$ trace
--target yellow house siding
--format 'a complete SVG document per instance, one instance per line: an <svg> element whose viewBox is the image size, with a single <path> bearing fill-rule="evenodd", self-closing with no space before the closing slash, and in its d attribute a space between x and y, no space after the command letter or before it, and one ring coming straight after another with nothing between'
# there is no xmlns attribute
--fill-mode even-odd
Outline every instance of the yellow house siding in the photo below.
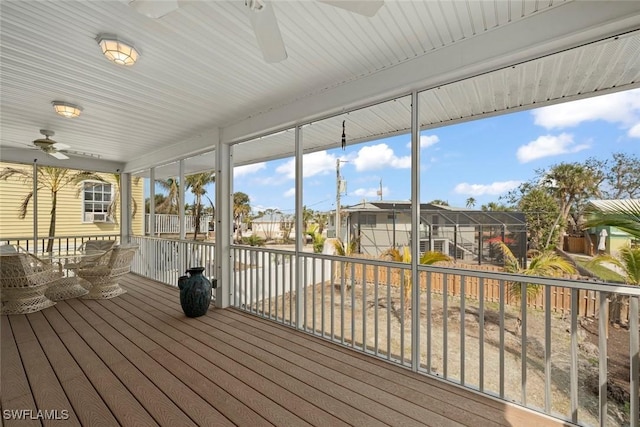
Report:
<svg viewBox="0 0 640 427"><path fill-rule="evenodd" d="M58 192L56 212L56 219L55 236L119 235L120 231L119 223L83 222L83 199L82 192L76 194L80 186L68 185ZM29 182L25 183L15 177L0 181L0 237L6 238L29 237L33 236L33 199L29 204L26 217L22 219L18 218L20 204L26 195L33 190ZM45 188L38 191L38 236L43 237L48 235L51 216L52 198L50 190ZM134 234L139 235L143 233L142 222L139 218L142 213L140 206L144 207L143 181L141 180L136 184L132 181L132 196L136 199L139 211L132 221L132 230ZM0 170L8 167L19 168L31 173L33 166L11 164L0 162ZM112 195L116 190L115 176L108 174L98 174L104 179L113 185ZM119 207L116 218L120 216Z"/></svg>

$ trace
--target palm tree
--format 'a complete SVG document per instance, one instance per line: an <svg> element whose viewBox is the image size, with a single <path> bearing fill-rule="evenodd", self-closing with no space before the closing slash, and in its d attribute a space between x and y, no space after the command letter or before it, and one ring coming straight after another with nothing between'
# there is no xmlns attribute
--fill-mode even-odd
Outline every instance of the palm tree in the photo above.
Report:
<svg viewBox="0 0 640 427"><path fill-rule="evenodd" d="M186 188L191 190L195 197L194 210L195 221L194 228L194 239L195 241L200 230L200 219L202 215L202 196L206 196L206 186L215 182L215 172L205 172L187 176L185 179Z"/></svg>
<svg viewBox="0 0 640 427"><path fill-rule="evenodd" d="M640 238L640 199L627 199L625 200L615 200L617 201L607 200L601 201L599 205L600 209L591 211L588 220L585 224L586 228L601 226L612 226L628 233L637 238Z"/></svg>
<svg viewBox="0 0 640 427"><path fill-rule="evenodd" d="M327 214L322 212L316 211L314 214L313 220L318 224L318 228L317 233L322 234L326 225L328 220L328 216Z"/></svg>
<svg viewBox="0 0 640 427"><path fill-rule="evenodd" d="M314 212L312 209L308 209L305 204L305 206L303 206L303 212L302 216L303 220L303 230L307 230L309 223L313 220L314 216Z"/></svg>
<svg viewBox="0 0 640 427"><path fill-rule="evenodd" d="M108 207L107 212L108 216L117 224L117 217L116 213L119 206L120 201L121 189L121 175L118 173L111 174L116 183L116 186L114 195L111 202ZM130 201L131 203L131 217L134 219L138 208L136 199L132 196ZM140 182L140 177L133 177L133 184L136 185Z"/></svg>
<svg viewBox="0 0 640 427"><path fill-rule="evenodd" d="M591 167L577 163L562 163L553 166L543 178L544 183L559 205L559 223L560 227L559 240L559 247L562 247L564 231L572 208L579 202L599 193L598 185L601 180L601 175Z"/></svg>
<svg viewBox="0 0 640 427"><path fill-rule="evenodd" d="M311 237L314 253L322 253L324 245L326 239L319 230L320 230L320 225L316 223L314 224L310 224L306 230L305 234Z"/></svg>
<svg viewBox="0 0 640 427"><path fill-rule="evenodd" d="M469 197L466 201L466 206L467 208L471 208L475 206L476 202L475 198L471 197Z"/></svg>
<svg viewBox="0 0 640 427"><path fill-rule="evenodd" d="M529 276L556 277L560 277L566 274L576 274L576 269L572 263L551 250L540 252L529 261L528 267L521 266L518 260L506 244L500 240L496 243L504 254L504 267L505 272ZM517 281L509 281L507 292L509 296L519 299L521 295L521 282ZM541 290L542 286L538 284L529 283L526 285L527 297L535 298ZM519 334L521 325L521 316L517 320L517 329Z"/></svg>
<svg viewBox="0 0 640 427"><path fill-rule="evenodd" d="M64 168L42 166L37 168L37 190L48 189L51 195L51 201L50 222L48 235L49 239L47 245L46 252L51 252L53 248L56 224L57 198L58 192L69 185L77 185L86 180L105 181L102 177L91 171L74 171ZM5 180L12 178L19 180L33 189L33 175L31 171L8 167L0 171L0 179ZM29 203L34 196L33 190L30 190L23 199L20 205L19 218L23 220L26 216Z"/></svg>
<svg viewBox="0 0 640 427"><path fill-rule="evenodd" d="M236 230L237 234L236 241L239 242L242 240L242 233L241 231L243 219L251 212L250 201L249 197L246 193L240 192L235 192L233 195L233 210L234 226Z"/></svg>
<svg viewBox="0 0 640 427"><path fill-rule="evenodd" d="M406 246L401 249L393 247L388 249L381 254L381 258L396 262L411 263L412 258L410 248ZM419 263L423 265L431 265L441 261L451 261L450 257L440 252L434 251L426 251L420 258ZM404 291L404 302L405 312L409 308L412 286L411 271L405 268L403 285Z"/></svg>
<svg viewBox="0 0 640 427"><path fill-rule="evenodd" d="M334 247L337 255L344 256L349 256L353 254L357 253L359 245L359 239L355 238L351 239L348 246L345 246L341 239L337 238L334 242Z"/></svg>
<svg viewBox="0 0 640 427"><path fill-rule="evenodd" d="M181 191L179 183L175 178L169 178L165 180L157 180L156 183L162 188L168 192L167 196L162 203L156 206L156 211L159 213L176 214L178 213L178 209L180 197L180 191Z"/></svg>

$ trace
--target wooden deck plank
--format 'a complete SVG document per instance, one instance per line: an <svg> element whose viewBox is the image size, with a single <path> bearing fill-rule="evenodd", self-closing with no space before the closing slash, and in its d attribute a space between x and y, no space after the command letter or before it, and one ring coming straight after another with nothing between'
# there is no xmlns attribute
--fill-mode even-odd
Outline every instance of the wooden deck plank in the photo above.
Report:
<svg viewBox="0 0 640 427"><path fill-rule="evenodd" d="M423 425L422 421L426 418L439 425L456 425L455 422L430 411L407 402L395 396L363 383L351 380L345 376L330 370L323 370L314 363L297 356L285 348L273 345L266 341L249 334L233 334L233 327L229 325L219 325L219 329L208 327L200 321L190 323L194 326L200 326L201 330L196 332L194 336L202 340L203 333L207 333L217 341L232 340L233 345L246 354L264 360L267 364L304 380L307 384L327 393L332 394L355 408L362 408L367 407L370 415L387 424L400 423L404 425ZM128 298L139 295L151 305L160 310L172 310L163 307L161 303L152 300L153 295L140 293L138 289L132 291ZM190 330L185 326L177 324L183 333L190 334ZM220 330L227 328L231 331L231 337L226 337ZM175 313L176 321L185 316Z"/></svg>
<svg viewBox="0 0 640 427"><path fill-rule="evenodd" d="M130 325L160 345L160 347L148 353L151 357L187 384L204 399L210 403L234 423L240 425L260 425L266 422L264 418L250 407L252 401L242 402L243 395L237 397L232 394L233 390L228 391L204 375L218 375L217 369L199 355L186 348L170 336L176 336L176 331L165 325L160 331L153 326L137 318L145 313L139 306L135 307L128 306L137 313L127 319ZM109 306L118 306L122 303L121 298L110 300ZM183 341L191 338L182 334L178 337Z"/></svg>
<svg viewBox="0 0 640 427"><path fill-rule="evenodd" d="M210 348L200 349L201 353L191 350L183 339L185 347L182 351L189 350L193 352L182 355L175 353L177 347L169 341L163 347L182 359L190 361L191 367L195 369L220 387L238 398L242 397L250 403L250 407L257 413L273 423L287 425L303 425L307 423L283 407L274 404L270 398L260 393L245 383L230 375L227 371L218 368L212 361L219 361L221 354ZM155 318L145 313L145 310L139 310L137 315L149 325L158 323ZM163 332L171 331L187 337L169 324L162 327ZM123 304L124 297L116 303ZM180 322L174 319L173 324ZM234 360L230 363L237 364Z"/></svg>
<svg viewBox="0 0 640 427"><path fill-rule="evenodd" d="M158 424L163 425L195 426L196 424L187 416L154 384L145 376L124 356L122 352L101 335L96 328L106 325L105 320L95 315L89 319L82 317L77 309L88 311L87 307L77 299L70 299L68 303L62 304L58 308L64 317L72 323L76 323L80 320L86 325L91 325L92 329L86 327L76 330L79 334L91 348L103 361L120 381L135 397L138 401L154 419Z"/></svg>
<svg viewBox="0 0 640 427"><path fill-rule="evenodd" d="M55 374L30 325L26 315L20 315L10 317L11 327L15 334L22 337L17 344L24 367L30 384L38 384L31 387L38 411L68 411L69 416L65 423L74 426L80 426L80 421L72 410L72 406L67 397ZM47 426L59 421L56 420L42 419L43 425Z"/></svg>
<svg viewBox="0 0 640 427"><path fill-rule="evenodd" d="M146 343L148 339L128 324L123 328L118 318L102 306L101 301L90 300L84 301L85 307L74 307L88 322L92 322L95 316L99 315L106 321L95 328L145 375L159 387L186 414L198 425L209 425L215 421L217 425L223 425L226 420L218 411L212 409L210 405L186 385L146 353L160 347L155 342L153 346L145 345L138 347L140 342ZM115 324L122 327L118 329L111 325ZM132 335L131 339L126 337Z"/></svg>
<svg viewBox="0 0 640 427"><path fill-rule="evenodd" d="M357 409L335 397L335 389L328 392L320 390L312 385L305 375L292 375L288 368L282 369L277 369L264 362L259 355L246 361L245 369L250 369L275 383L286 384L287 389L292 389L301 397L315 405L321 405L322 409L350 423L360 425L375 425L378 421L364 411ZM245 351L236 349L237 342L225 344L225 340L237 341L229 336L223 336L214 341L216 349L226 354L230 359L243 361L248 355ZM297 409L292 407L295 401L285 401L285 404L292 410ZM189 343L196 348L201 348L199 344L194 341ZM202 333L198 331L194 336L203 337ZM194 325L200 322L195 319L191 319ZM148 301L149 305L153 305L153 301ZM133 302L132 306L140 305ZM181 327L179 322L176 326Z"/></svg>
<svg viewBox="0 0 640 427"><path fill-rule="evenodd" d="M56 332L68 350L73 354L74 358L104 402L121 425L154 426L158 424L146 411L133 395L120 381L100 358L82 338L74 328L70 330L65 327L62 333ZM43 313L55 330L55 325L60 325L63 317L59 310L67 305L62 302L55 306L55 310L44 310ZM85 324L81 325L81 329L89 329L90 325Z"/></svg>
<svg viewBox="0 0 640 427"><path fill-rule="evenodd" d="M83 425L100 426L108 426L117 424L116 419L100 397L98 393L77 364L60 339L54 332L43 313L32 313L28 318L31 325L55 373L71 404L73 411Z"/></svg>
<svg viewBox="0 0 640 427"><path fill-rule="evenodd" d="M325 394L313 393L307 397L308 401L295 394L303 391L304 384L291 378L287 375L281 375L273 374L276 370L257 359L251 358L244 365L240 365L237 361L245 359L246 355L234 349L221 340L215 341L215 349L207 347L195 339L187 345L199 354L211 354L207 358L220 369L230 373L280 404L285 405L292 411L304 416L314 424L321 425L339 425L339 420L322 411L309 402L332 401L333 406L339 402ZM189 334L196 338L202 337L202 333L194 330ZM261 377L269 370L271 381ZM222 350L226 350L223 355Z"/></svg>
<svg viewBox="0 0 640 427"><path fill-rule="evenodd" d="M23 410L37 411L37 409L26 374L20 356L10 324L8 316L1 316L1 321L0 328L2 343L0 347L0 356L1 366L0 377L2 380L2 387L0 387L0 398L2 401L2 410ZM17 425L36 426L43 425L37 420L20 420L10 417L5 420L3 416L4 425L9 426Z"/></svg>
<svg viewBox="0 0 640 427"><path fill-rule="evenodd" d="M45 409L41 404L67 405L74 420L85 425L251 425L317 425L408 425L557 426L563 423L540 414L410 370L236 309L210 309L207 315L194 319L186 318L180 309L178 289L131 274L124 277L121 283L129 292L111 300L67 300L40 312L21 316L2 316L2 388L0 395L1 409ZM4 420L4 425L48 425L49 422Z"/></svg>

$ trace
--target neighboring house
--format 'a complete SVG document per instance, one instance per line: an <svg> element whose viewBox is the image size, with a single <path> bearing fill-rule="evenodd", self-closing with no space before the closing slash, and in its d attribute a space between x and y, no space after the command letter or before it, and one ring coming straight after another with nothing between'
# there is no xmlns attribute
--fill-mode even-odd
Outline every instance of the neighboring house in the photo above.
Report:
<svg viewBox="0 0 640 427"><path fill-rule="evenodd" d="M640 242L636 241L631 235L614 227L608 226L592 227L588 231L590 236L596 253L601 252L599 253L615 254L623 247L630 245L640 245ZM594 200L589 202L590 207L592 207L602 211L605 211L611 207L611 205L615 206L618 202L622 202L622 200ZM607 202L605 207L603 202ZM604 242L600 241L604 237ZM603 237L603 229L605 233ZM602 248L604 245L604 251Z"/></svg>
<svg viewBox="0 0 640 427"><path fill-rule="evenodd" d="M259 217L252 220L251 223L252 234L268 240L274 240L281 239L287 235L287 231L289 231L288 237L292 239L295 235L295 221L293 215L287 215L277 212L273 212L269 213L266 213Z"/></svg>
<svg viewBox="0 0 640 427"><path fill-rule="evenodd" d="M78 186L70 184L62 189L58 194L56 210L56 221L55 232L56 236L120 235L119 219L120 204L114 218L109 218L106 210L116 194L116 182L113 174L99 174L106 182L94 181L87 181ZM23 182L15 177L0 181L0 235L3 239L33 237L33 200L30 201L25 219L19 219L20 206L25 196L33 190L30 183ZM38 237L48 237L52 203L50 191L46 188L38 191L37 207L38 213ZM137 235L143 234L144 207L143 180L132 180L132 198L136 200L138 211L132 221L132 232ZM32 172L32 166L0 162L0 170L7 167L24 168L27 172Z"/></svg>
<svg viewBox="0 0 640 427"><path fill-rule="evenodd" d="M500 254L491 243L501 239L507 243L518 258L523 259L526 255L526 224L524 214L519 212L483 211L468 210L432 204L421 204L419 237L421 252L438 251L458 259L473 262L495 262L500 258ZM379 201L377 202L364 202L356 205L345 207L341 210L342 216L341 237L344 242L359 237L359 249L361 253L378 256L390 247L407 246L411 244L411 201ZM335 232L335 212L331 217L328 232Z"/></svg>

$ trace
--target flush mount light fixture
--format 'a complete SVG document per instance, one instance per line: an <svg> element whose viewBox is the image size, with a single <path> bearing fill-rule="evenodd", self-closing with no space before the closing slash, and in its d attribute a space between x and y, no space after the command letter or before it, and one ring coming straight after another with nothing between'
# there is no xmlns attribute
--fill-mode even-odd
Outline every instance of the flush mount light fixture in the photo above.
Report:
<svg viewBox="0 0 640 427"><path fill-rule="evenodd" d="M120 65L131 66L137 61L140 55L133 45L118 38L117 36L108 34L101 34L96 39L102 51L106 58L115 63Z"/></svg>
<svg viewBox="0 0 640 427"><path fill-rule="evenodd" d="M80 106L64 102L58 101L53 101L52 104L54 109L56 113L67 118L74 118L79 116L83 110Z"/></svg>

